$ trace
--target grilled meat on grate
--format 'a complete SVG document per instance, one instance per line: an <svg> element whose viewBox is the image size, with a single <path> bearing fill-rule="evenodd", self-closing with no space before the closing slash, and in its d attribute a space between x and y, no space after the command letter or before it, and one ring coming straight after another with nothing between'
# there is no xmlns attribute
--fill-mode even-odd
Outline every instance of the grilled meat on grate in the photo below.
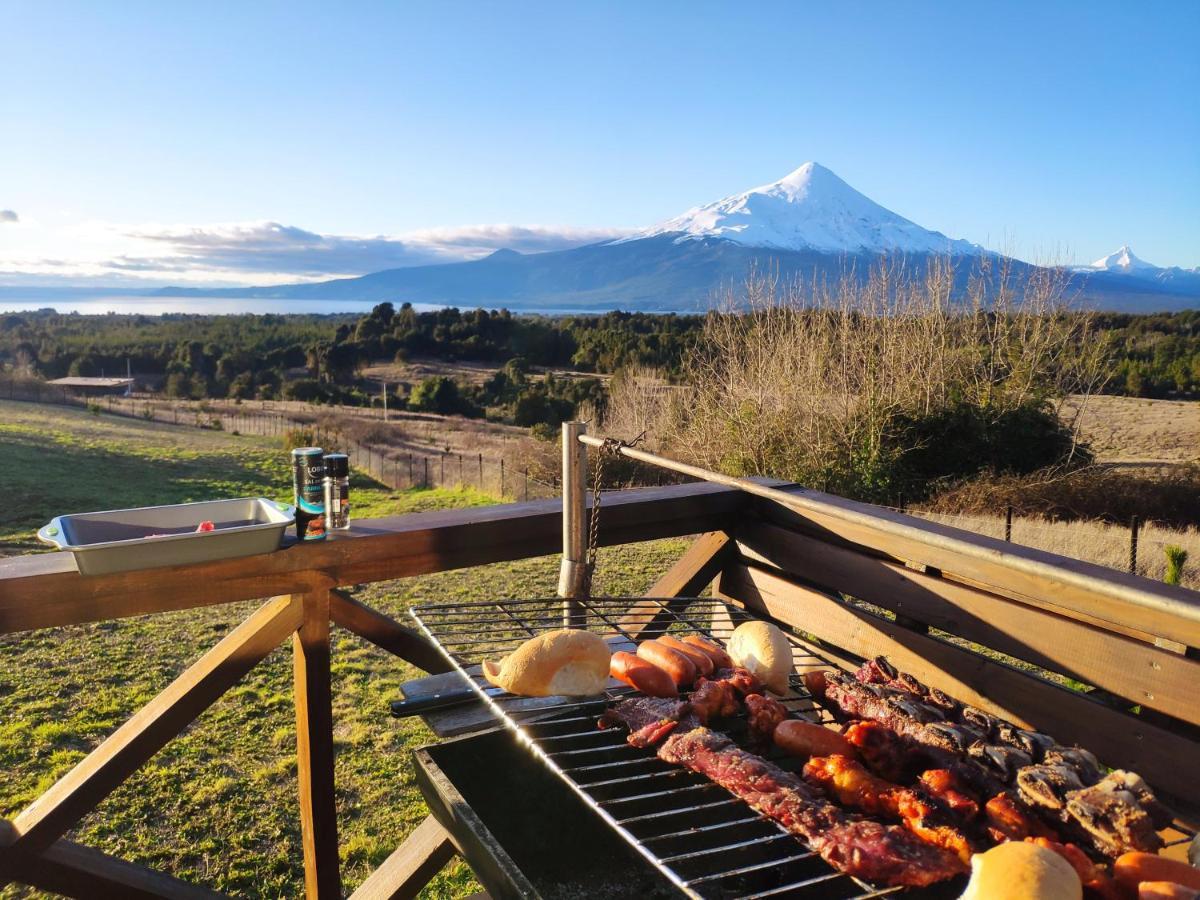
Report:
<svg viewBox="0 0 1200 900"><path fill-rule="evenodd" d="M966 865L975 850L967 836L951 822L947 813L936 805L922 790L904 787L873 775L858 761L840 755L810 758L803 770L804 781L820 788L843 805L858 809L869 814L883 815L900 820L907 829L924 841L952 852Z"/></svg>
<svg viewBox="0 0 1200 900"><path fill-rule="evenodd" d="M993 798L986 804L990 829L998 836L1029 832L1017 814L1032 809L1104 855L1115 856L1130 850L1155 851L1163 845L1155 830L1169 822L1172 815L1154 796L1145 782L1132 773L1118 772L1105 776L1095 756L1083 748L1059 746L1047 735L1023 729L972 707L959 707L960 721L952 721L954 712L913 678L899 674L886 660L876 659L858 669L856 680L838 671L822 674L823 701L844 715L874 720L897 736L896 742L931 760L957 759L955 770L976 792ZM846 735L853 743L865 742L864 758L870 765L877 761L894 771L904 755L890 744L885 732L851 726ZM996 796L998 788L1015 785L1019 793Z"/></svg>
<svg viewBox="0 0 1200 900"><path fill-rule="evenodd" d="M669 736L658 749L660 759L701 773L792 833L804 838L810 847L835 869L870 881L892 885L925 886L965 872L965 866L953 853L924 842L901 827L853 817L820 797L797 776L735 745L730 738L702 727Z"/></svg>

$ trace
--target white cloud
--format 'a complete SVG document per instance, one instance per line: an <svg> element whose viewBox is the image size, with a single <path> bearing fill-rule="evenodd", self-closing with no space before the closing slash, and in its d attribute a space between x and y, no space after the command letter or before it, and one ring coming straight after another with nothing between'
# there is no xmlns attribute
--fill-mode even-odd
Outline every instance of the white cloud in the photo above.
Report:
<svg viewBox="0 0 1200 900"><path fill-rule="evenodd" d="M154 281L229 282L268 284L360 275L385 269L478 259L505 247L525 254L560 250L620 237L630 233L629 229L510 225L504 224L425 229L393 235L360 236L323 234L269 220L197 226L78 224L59 231L59 242L43 239L38 249L54 249L41 258L27 251L22 258L0 256L0 276L22 273L75 274L90 280L99 277L135 277ZM69 246L76 251L75 259L62 259L61 247Z"/></svg>
<svg viewBox="0 0 1200 900"><path fill-rule="evenodd" d="M19 218L16 212L10 209L0 209L0 224L11 223L19 223Z"/></svg>

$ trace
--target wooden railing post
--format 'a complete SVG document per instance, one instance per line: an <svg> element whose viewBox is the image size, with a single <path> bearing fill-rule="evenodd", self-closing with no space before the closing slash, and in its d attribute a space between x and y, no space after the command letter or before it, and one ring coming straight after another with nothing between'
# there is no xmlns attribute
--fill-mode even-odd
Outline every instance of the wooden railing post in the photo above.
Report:
<svg viewBox="0 0 1200 900"><path fill-rule="evenodd" d="M293 637L295 709L297 726L297 763L306 895L311 900L341 897L334 774L332 703L330 672L330 588L322 585L303 594L303 623Z"/></svg>

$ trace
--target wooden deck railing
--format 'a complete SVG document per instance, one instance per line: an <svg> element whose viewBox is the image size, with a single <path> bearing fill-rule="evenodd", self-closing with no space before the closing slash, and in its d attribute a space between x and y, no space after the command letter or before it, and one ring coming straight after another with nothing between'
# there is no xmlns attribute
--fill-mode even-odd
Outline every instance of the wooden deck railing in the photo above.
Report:
<svg viewBox="0 0 1200 900"><path fill-rule="evenodd" d="M924 681L979 707L1087 746L1109 764L1135 769L1200 822L1200 800L1193 768L1181 763L1199 754L1200 594L807 490L789 487L787 495L701 483L615 493L604 498L601 544L616 544L691 534L702 535L648 594L686 602L716 578L720 597L792 626L824 656L845 665L882 652ZM339 590L346 586L556 553L563 548L561 503L539 502L357 522L349 535L254 558L83 578L63 553L0 560L0 634L263 598L266 602L10 823L0 819L0 882L16 880L77 897L213 897L217 894L70 842L63 835L283 640L293 642L299 793L307 896L332 898L342 895L334 791L329 635L331 624L345 628L431 673L447 670L443 656L415 632ZM361 900L412 896L454 852L448 834L428 819L353 895ZM1077 679L1092 687L1082 694L1016 666L1018 662ZM648 604L629 621L652 630L660 604Z"/></svg>
<svg viewBox="0 0 1200 900"><path fill-rule="evenodd" d="M318 544L296 544L276 553L212 563L84 577L66 553L0 559L0 635L269 597L260 607L10 822L0 819L0 882L17 881L75 897L217 897L216 893L74 843L63 836L277 646L290 639L293 648L298 780L306 893L311 898L342 897L335 798L330 655L330 624L345 628L430 673L448 670L442 655L413 630L341 592L340 587L555 553L561 549L561 501L535 502L356 522L350 533ZM614 544L724 529L748 498L736 491L703 483L623 492L606 501L602 543ZM441 827L430 820L355 893L360 898L410 897L454 851Z"/></svg>

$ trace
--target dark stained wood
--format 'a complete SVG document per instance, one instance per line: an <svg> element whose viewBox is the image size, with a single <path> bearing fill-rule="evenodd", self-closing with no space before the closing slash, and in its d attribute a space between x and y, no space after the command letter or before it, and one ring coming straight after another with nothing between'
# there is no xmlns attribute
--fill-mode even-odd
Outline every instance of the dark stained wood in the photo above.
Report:
<svg viewBox="0 0 1200 900"><path fill-rule="evenodd" d="M634 604L620 622L623 631L633 638L661 633L674 612L687 606L686 598L696 596L715 579L720 572L731 549L730 537L724 532L709 532L698 537L672 567L646 593L647 598L685 598L681 604L668 604L665 611L662 604L652 601Z"/></svg>
<svg viewBox="0 0 1200 900"><path fill-rule="evenodd" d="M301 604L288 597L277 597L267 602L204 655L12 821L17 834L16 845L26 852L44 849L60 837L260 661L278 646L301 622Z"/></svg>
<svg viewBox="0 0 1200 900"><path fill-rule="evenodd" d="M303 595L303 622L293 637L294 696L297 728L297 762L306 895L311 900L327 900L341 897L334 770L332 699L330 673L330 590L318 589Z"/></svg>
<svg viewBox="0 0 1200 900"><path fill-rule="evenodd" d="M434 674L452 671L451 665L437 647L415 630L402 625L390 617L360 602L342 591L332 590L330 597L330 614L333 622L423 670Z"/></svg>
<svg viewBox="0 0 1200 900"><path fill-rule="evenodd" d="M1200 725L1200 704L1195 695L1200 680L1200 661L1037 607L948 580L923 574L901 564L836 546L763 522L747 522L736 530L742 552L825 589L839 591L1032 664L1109 691L1128 700Z"/></svg>
<svg viewBox="0 0 1200 900"><path fill-rule="evenodd" d="M806 489L788 489L790 505L755 496L749 508L791 530L799 530L827 542L856 546L912 563L939 569L944 575L966 580L991 592L1060 609L1063 615L1082 614L1111 624L1200 648L1200 593L1116 570L958 529L881 508Z"/></svg>
<svg viewBox="0 0 1200 900"><path fill-rule="evenodd" d="M730 565L721 576L720 590L753 608L765 612L821 640L862 658L885 655L899 668L961 700L1021 724L1047 731L1064 743L1077 743L1095 752L1107 765L1138 771L1157 788L1194 806L1200 805L1200 789L1193 771L1179 761L1195 757L1196 743L1130 715L1113 710L1074 692L950 643L915 632L775 574L745 565Z"/></svg>
<svg viewBox="0 0 1200 900"><path fill-rule="evenodd" d="M497 726L497 714L489 707L477 701L425 713L420 717L438 738L453 737ZM404 698L418 700L437 694L455 693L464 689L470 690L470 684L456 670L406 682L400 685L400 691Z"/></svg>
<svg viewBox="0 0 1200 900"><path fill-rule="evenodd" d="M0 850L0 882L13 879L42 890L81 900L225 900L228 896L116 858L70 841L60 839L39 854L30 854L15 850Z"/></svg>
<svg viewBox="0 0 1200 900"><path fill-rule="evenodd" d="M320 542L297 543L270 554L199 564L85 577L76 572L72 556L63 552L0 559L0 634L45 627L103 620L305 591L330 579L334 586L380 581L555 553L561 550L561 500L549 500L469 509L423 513L385 519L356 521L350 531ZM746 502L746 495L732 489L701 483L615 492L605 498L600 544L612 545L723 529Z"/></svg>
<svg viewBox="0 0 1200 900"><path fill-rule="evenodd" d="M384 862L351 896L351 900L411 900L447 864L457 851L447 831L432 816L428 816Z"/></svg>

